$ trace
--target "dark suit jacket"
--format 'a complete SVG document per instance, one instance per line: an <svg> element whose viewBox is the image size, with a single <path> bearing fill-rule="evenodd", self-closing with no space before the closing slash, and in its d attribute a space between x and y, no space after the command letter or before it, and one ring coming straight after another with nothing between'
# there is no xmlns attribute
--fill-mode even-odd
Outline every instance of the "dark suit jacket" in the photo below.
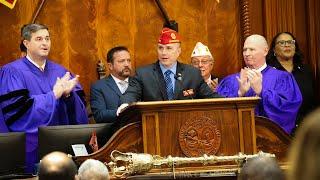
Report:
<svg viewBox="0 0 320 180"><path fill-rule="evenodd" d="M119 89L111 75L108 76L94 83L91 87L90 95L90 99L91 109L94 116L94 118L97 123L108 122L114 122L116 118L116 113L117 109L121 104L120 98L122 95Z"/></svg>
<svg viewBox="0 0 320 180"><path fill-rule="evenodd" d="M157 101L168 100L167 94L165 86L165 82L164 77L160 68L159 61L156 62L156 63L137 69L135 77L129 82L129 86L127 90L121 99L122 103L128 103L140 101ZM216 93L212 92L212 91L204 81L199 70L189 65L177 62L177 67L176 74L181 74L181 81L177 80L175 82L175 90L174 99L178 100L187 99L193 99L208 98L221 97ZM194 95L190 96L184 96L182 91L191 89L194 91Z"/></svg>

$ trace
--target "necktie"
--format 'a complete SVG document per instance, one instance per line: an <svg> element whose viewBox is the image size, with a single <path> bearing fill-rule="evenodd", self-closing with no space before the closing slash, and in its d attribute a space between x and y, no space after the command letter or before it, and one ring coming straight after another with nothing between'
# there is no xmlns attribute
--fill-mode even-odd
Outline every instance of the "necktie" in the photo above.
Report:
<svg viewBox="0 0 320 180"><path fill-rule="evenodd" d="M165 76L166 88L168 99L171 100L174 98L173 85L172 81L170 77L170 74L173 72L169 70L167 70L164 74Z"/></svg>
<svg viewBox="0 0 320 180"><path fill-rule="evenodd" d="M125 81L119 81L120 86L121 88L120 87L120 92L123 94L126 90L128 87L128 83Z"/></svg>

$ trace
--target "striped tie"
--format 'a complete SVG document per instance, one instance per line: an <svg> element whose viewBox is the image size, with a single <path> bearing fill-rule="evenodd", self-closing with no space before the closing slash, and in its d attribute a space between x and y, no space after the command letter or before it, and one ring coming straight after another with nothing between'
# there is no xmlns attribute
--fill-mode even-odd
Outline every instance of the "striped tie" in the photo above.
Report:
<svg viewBox="0 0 320 180"><path fill-rule="evenodd" d="M164 74L165 76L166 88L168 99L171 100L174 98L173 85L172 80L171 82L170 74L173 72L169 70L167 70Z"/></svg>

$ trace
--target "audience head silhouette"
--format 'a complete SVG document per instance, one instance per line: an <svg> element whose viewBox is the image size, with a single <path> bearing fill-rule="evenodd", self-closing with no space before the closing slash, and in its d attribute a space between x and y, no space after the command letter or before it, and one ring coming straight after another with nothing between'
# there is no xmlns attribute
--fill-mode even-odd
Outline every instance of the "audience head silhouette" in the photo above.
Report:
<svg viewBox="0 0 320 180"><path fill-rule="evenodd" d="M238 180L285 180L284 175L278 164L274 158L268 157L256 157L258 158L253 158L248 160L244 165L238 177Z"/></svg>
<svg viewBox="0 0 320 180"><path fill-rule="evenodd" d="M59 152L52 152L47 155L41 160L39 170L39 180L73 180L78 179L77 174L77 168L75 164L72 159L68 157L65 153Z"/></svg>
<svg viewBox="0 0 320 180"><path fill-rule="evenodd" d="M320 162L320 108L319 108L308 115L303 121L302 126L298 130L290 151L290 157L291 167L289 170L289 178L287 179L294 180L303 180L301 179L315 180L320 179L320 172L318 166Z"/></svg>
<svg viewBox="0 0 320 180"><path fill-rule="evenodd" d="M110 180L109 175L107 167L101 162L97 160L92 159L88 159L82 163L79 169L79 179L82 180Z"/></svg>

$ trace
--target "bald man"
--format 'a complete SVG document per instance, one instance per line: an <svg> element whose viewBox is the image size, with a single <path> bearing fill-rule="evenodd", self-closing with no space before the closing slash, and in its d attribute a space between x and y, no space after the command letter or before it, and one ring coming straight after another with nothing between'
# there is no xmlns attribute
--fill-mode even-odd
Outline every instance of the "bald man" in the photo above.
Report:
<svg viewBox="0 0 320 180"><path fill-rule="evenodd" d="M72 159L68 157L65 153L59 152L52 152L47 155L42 159L40 163L39 172L38 177L39 175L39 180L59 180L57 179L64 180L78 180L77 173L77 168L75 164Z"/></svg>
<svg viewBox="0 0 320 180"><path fill-rule="evenodd" d="M268 52L268 45L266 39L260 35L251 35L245 40L243 50L243 55L246 66L245 68L241 69L240 73L229 75L220 82L217 90L218 94L228 97L243 97L258 96L262 98L255 109L255 114L261 116L267 117L279 125L284 130L290 134L295 124L297 113L302 101L300 90L292 74L274 69L266 64L266 56Z"/></svg>

